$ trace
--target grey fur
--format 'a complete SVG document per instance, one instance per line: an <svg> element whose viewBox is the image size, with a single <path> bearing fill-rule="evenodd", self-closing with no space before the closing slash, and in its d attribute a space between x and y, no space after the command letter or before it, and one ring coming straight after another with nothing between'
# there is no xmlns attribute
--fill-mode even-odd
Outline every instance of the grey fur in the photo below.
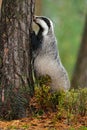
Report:
<svg viewBox="0 0 87 130"><path fill-rule="evenodd" d="M51 86L53 91L64 90L64 91L69 89L70 87L70 83L67 72L66 71L62 64L60 59L59 54L57 47L57 42L54 32L53 28L50 27L47 34L44 36L42 36L42 41L40 41L41 43L40 47L39 47L35 50L33 51L34 61L34 68L36 72L37 77L45 75L49 75L51 78L52 82ZM51 21L49 18L49 22ZM41 17L37 18L40 19L40 18ZM51 23L52 25L52 22Z"/></svg>

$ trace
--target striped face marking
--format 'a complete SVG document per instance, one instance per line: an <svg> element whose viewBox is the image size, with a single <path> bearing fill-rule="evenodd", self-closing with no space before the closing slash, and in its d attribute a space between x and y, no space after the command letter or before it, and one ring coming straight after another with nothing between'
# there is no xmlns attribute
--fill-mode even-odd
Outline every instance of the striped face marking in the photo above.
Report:
<svg viewBox="0 0 87 130"><path fill-rule="evenodd" d="M45 17L41 17L37 16L35 18L35 23L39 25L39 27L43 29L42 34L43 36L47 35L47 34L50 28L51 29L52 29L53 32L53 24L51 20Z"/></svg>

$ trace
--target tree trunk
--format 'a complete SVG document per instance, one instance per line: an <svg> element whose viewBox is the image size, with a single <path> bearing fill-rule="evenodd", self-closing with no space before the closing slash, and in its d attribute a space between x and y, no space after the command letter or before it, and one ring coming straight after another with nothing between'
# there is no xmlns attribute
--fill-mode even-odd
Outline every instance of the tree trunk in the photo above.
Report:
<svg viewBox="0 0 87 130"><path fill-rule="evenodd" d="M83 36L82 42L80 48L78 57L75 69L72 80L72 87L76 88L79 87L87 87L87 17L86 15L86 19L85 26Z"/></svg>
<svg viewBox="0 0 87 130"><path fill-rule="evenodd" d="M25 117L26 115L26 108L29 103L29 98L33 93L33 87L31 67L31 43L30 34L32 30L32 20L34 9L34 4L35 4L34 0L3 0L1 13L0 36L0 83L1 81L0 88L0 116L3 118L7 119L11 119Z"/></svg>

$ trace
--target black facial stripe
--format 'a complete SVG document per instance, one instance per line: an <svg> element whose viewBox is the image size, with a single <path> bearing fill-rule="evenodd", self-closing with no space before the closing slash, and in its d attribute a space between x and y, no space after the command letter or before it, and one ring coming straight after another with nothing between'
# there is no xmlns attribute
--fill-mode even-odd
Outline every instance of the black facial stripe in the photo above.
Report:
<svg viewBox="0 0 87 130"><path fill-rule="evenodd" d="M45 21L45 22L48 26L50 28L51 27L50 22L47 18L43 17L40 18Z"/></svg>

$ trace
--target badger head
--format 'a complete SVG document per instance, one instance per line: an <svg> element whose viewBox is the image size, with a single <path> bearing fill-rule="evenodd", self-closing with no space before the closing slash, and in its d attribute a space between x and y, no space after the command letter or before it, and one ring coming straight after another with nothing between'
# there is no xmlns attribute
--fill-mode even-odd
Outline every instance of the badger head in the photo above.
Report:
<svg viewBox="0 0 87 130"><path fill-rule="evenodd" d="M43 34L41 35L44 36L45 36L49 34L53 34L54 32L53 26L53 22L48 18L43 16L34 16L34 22L38 25L40 29L39 28L39 33Z"/></svg>

